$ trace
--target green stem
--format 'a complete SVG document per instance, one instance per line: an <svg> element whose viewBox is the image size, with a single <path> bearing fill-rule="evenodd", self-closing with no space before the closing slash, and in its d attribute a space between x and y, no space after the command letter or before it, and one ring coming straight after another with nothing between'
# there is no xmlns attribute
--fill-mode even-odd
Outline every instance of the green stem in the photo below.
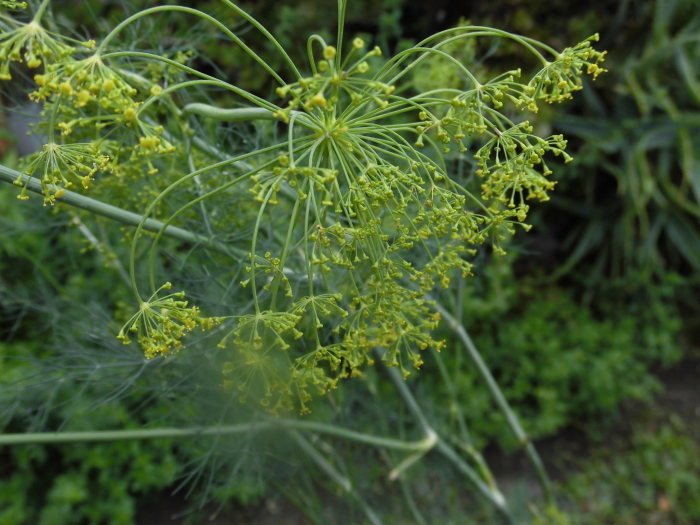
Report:
<svg viewBox="0 0 700 525"><path fill-rule="evenodd" d="M440 47L452 41L462 38L469 38L479 36L495 36L514 40L522 45L530 51L539 59L542 64L549 64L545 57L533 46L537 46L549 52L556 57L558 54L556 50L532 39L504 31L482 26L463 26L442 31L431 36L418 43L415 47L424 47L428 44L445 36L451 35L455 33L462 33L439 42L435 44L434 48ZM392 72L400 67L402 62L408 57L407 53L403 52L396 55L386 62L382 67L374 76L374 80L382 80L383 76L393 74ZM414 67L417 63L415 60L413 63L403 67L403 71L407 71ZM417 61L423 60L421 56Z"/></svg>
<svg viewBox="0 0 700 525"><path fill-rule="evenodd" d="M33 23L39 23L49 4L50 0L43 0L37 9L34 16L32 20Z"/></svg>
<svg viewBox="0 0 700 525"><path fill-rule="evenodd" d="M201 78L217 82L220 86L233 92L253 103L271 110L276 111L280 109L278 106L264 99L234 85L212 76L201 72L171 59L152 53L133 51L118 51L105 54L100 57L104 60L123 57L132 58L142 58L161 62L180 70Z"/></svg>
<svg viewBox="0 0 700 525"><path fill-rule="evenodd" d="M307 41L307 54L310 66L313 74L316 75L317 73L317 67L313 53L313 42L320 42L322 52L327 46L324 40L320 35L314 34L309 37Z"/></svg>
<svg viewBox="0 0 700 525"><path fill-rule="evenodd" d="M0 445L51 443L97 442L112 441L174 438L183 437L214 436L236 434L260 430L272 430L282 428L287 428L310 431L333 436L373 446L404 451L415 451L425 446L423 441L411 442L371 435L358 432L329 424L310 421L271 418L257 422L207 427L179 428L159 428L130 430L28 433L0 434Z"/></svg>
<svg viewBox="0 0 700 525"><path fill-rule="evenodd" d="M200 244L226 255L238 252L235 248L228 247L197 234L175 226L166 226L160 221L148 218L144 220L143 215L125 210L121 208L90 198L68 190L64 190L65 192L57 201L130 226L137 226L143 222L143 229L152 232L157 233L163 230L163 234L174 239L193 244ZM43 196L40 179L30 176L0 165L0 180L13 184L17 180L25 184L28 190ZM246 251L240 250L240 255L247 255Z"/></svg>
<svg viewBox="0 0 700 525"><path fill-rule="evenodd" d="M305 453L335 482L347 493L352 493L353 491L352 482L335 469L297 430L290 430L289 433L291 436Z"/></svg>
<svg viewBox="0 0 700 525"><path fill-rule="evenodd" d="M262 108L254 108L250 107L244 108L225 109L210 105L201 103L189 103L182 108L182 114L192 114L217 120L229 122L240 122L256 120L278 120L269 109Z"/></svg>
<svg viewBox="0 0 700 525"><path fill-rule="evenodd" d="M335 58L336 70L340 70L340 65L342 61L343 41L343 35L345 23L345 17L347 4L347 0L338 0L338 16L337 39L336 46L337 50Z"/></svg>
<svg viewBox="0 0 700 525"><path fill-rule="evenodd" d="M202 18L210 22L230 38L252 58L257 62L277 81L281 84L286 84L278 74L259 56L253 51L239 38L223 24L215 18L202 11L188 7L175 5L163 5L145 9L132 15L124 20L113 29L96 48L96 54L101 54L108 44L124 27L145 16L156 13L166 11L176 11L194 15Z"/></svg>
<svg viewBox="0 0 700 525"><path fill-rule="evenodd" d="M433 53L443 58L454 65L467 76L475 88L478 88L481 84L471 71L456 59L447 53L436 48L422 47L413 47L400 53L395 57L397 60L412 53L422 53L421 57L415 61L392 78L386 82L390 85L394 85L398 80L412 69L421 61L431 53Z"/></svg>
<svg viewBox="0 0 700 525"><path fill-rule="evenodd" d="M301 74L292 60L283 47L266 28L250 15L239 7L228 0L223 0L224 3L238 14L249 22L255 27L269 40L282 56L287 63L294 72L297 77L301 77Z"/></svg>
<svg viewBox="0 0 700 525"><path fill-rule="evenodd" d="M290 434L300 447L318 466L327 475L355 500L364 512L367 518L372 525L381 525L382 523L375 513L362 497L355 491L350 480L344 476L325 458L313 446L305 437L295 430L291 430Z"/></svg>
<svg viewBox="0 0 700 525"><path fill-rule="evenodd" d="M496 489L491 487L485 483L471 466L461 459L457 453L430 427L423 412L397 369L384 365L385 370L398 393L415 419L424 430L432 434L433 439L431 449L433 447L451 462L473 483L478 492L492 504L509 522L513 521L503 495ZM382 354L376 348L374 352L381 363ZM413 463L417 458L408 458Z"/></svg>
<svg viewBox="0 0 700 525"><path fill-rule="evenodd" d="M453 330L465 347L470 358L475 365L479 373L482 377L516 437L524 447L529 458L535 468L541 484L547 503L552 504L553 500L549 478L540 457L530 439L521 426L518 419L472 340L460 322L456 319L439 303L435 302L434 307L440 314L450 329ZM434 299L427 297L430 301Z"/></svg>
<svg viewBox="0 0 700 525"><path fill-rule="evenodd" d="M181 111L184 114L191 114L216 120L228 122L245 122L259 120L270 120L275 121L279 120L270 109L258 107L224 108L202 103L190 103L183 107ZM315 131L320 129L318 125L313 121L308 114L300 111L291 111L291 120L289 125L291 129L295 120L301 124Z"/></svg>

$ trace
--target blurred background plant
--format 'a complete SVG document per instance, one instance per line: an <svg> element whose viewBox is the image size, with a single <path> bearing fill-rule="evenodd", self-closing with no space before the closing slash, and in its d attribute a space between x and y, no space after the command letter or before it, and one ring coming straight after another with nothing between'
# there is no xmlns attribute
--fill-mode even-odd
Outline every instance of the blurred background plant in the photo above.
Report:
<svg viewBox="0 0 700 525"><path fill-rule="evenodd" d="M350 2L348 33L363 33L389 50L401 49L431 32L467 20L527 34L560 48L600 31L610 71L569 105L540 111L537 128L565 132L572 141L575 163L554 167L559 182L550 206L533 210L533 233L512 241L507 258L483 260L469 286L448 297L452 313L463 320L531 436L567 440L571 431L587 444L587 461L556 469L557 495L563 510L528 510L527 501L539 494L527 487L517 517L548 523L696 523L699 428L653 414L654 399L664 387L656 372L679 361L697 367L698 271L700 267L700 93L697 67L700 62L700 9L696 0L630 0L583 3L512 0L465 5L436 1L428 7L397 0ZM2 405L5 433L47 429L80 430L205 423L246 409L215 396L217 389L204 387L186 403L182 391L205 383L220 363L211 355L208 362L147 363L138 353L107 342L115 329L107 313L125 302L112 282L121 248L107 227L92 231L75 215L47 213L16 203L12 188L0 187L0 321L2 345ZM135 522L155 500L176 501L165 494L189 481L191 506L180 518L194 522L211 515L254 523L280 512L281 497L300 511L284 514L300 523L362 523L367 514L311 459L254 433L245 440L223 438L3 448L0 452L0 523L60 523ZM391 452L376 452L329 437L318 438L313 447L331 454L333 466L362 493L366 504L381 509L385 523L489 523L498 519L466 493L462 483L439 457L427 456L395 483L383 477L402 457ZM439 428L455 428L462 413L474 448L489 456L506 454L517 445L476 374L464 366L464 354L444 351L441 362L429 360L413 387L425 411ZM136 44L248 83L261 93L272 88L256 71L249 56L229 48L224 56L206 28L176 16L168 20L169 39L161 39L162 23L145 19L126 31ZM410 416L389 394L379 372L370 372L361 381L345 382L329 408L315 408L315 413L361 430L389 436L397 425L410 433ZM268 26L294 58L306 56L296 34L332 34L335 19L318 20L319 1L304 1L280 8L276 2L240 3ZM98 33L150 1L56 3L55 15L81 38ZM461 47L453 50L467 61L499 51L498 65L519 59L517 50ZM266 140L254 126L230 126L234 136L217 137L240 147ZM449 71L439 58L423 63L413 78L418 85ZM653 417L625 419L625 408L635 401L648 403ZM1 163L12 168L17 159L11 136L5 132ZM632 426L614 445L596 438L619 426ZM164 270L176 273L187 256L170 255ZM191 281L202 281L215 265L201 262ZM154 187L129 195L135 204L152 198ZM555 467L562 459L554 453L544 460ZM458 169L468 161L454 154L452 163ZM211 13L221 9L219 2L206 2ZM18 99L6 91L7 108ZM269 43L252 39L261 50Z"/></svg>

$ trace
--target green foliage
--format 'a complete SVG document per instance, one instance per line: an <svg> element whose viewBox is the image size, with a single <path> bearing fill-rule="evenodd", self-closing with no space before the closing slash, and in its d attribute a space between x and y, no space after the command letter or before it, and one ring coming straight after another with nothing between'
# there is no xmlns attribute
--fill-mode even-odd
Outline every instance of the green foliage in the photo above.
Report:
<svg viewBox="0 0 700 525"><path fill-rule="evenodd" d="M616 48L620 49L613 58L615 73L605 80L603 89L584 98L582 108L572 115L555 117L554 125L583 142L576 166L564 169L556 213L568 230L560 234L565 240L566 259L557 271L558 276L571 273L586 281L601 284L608 278L630 278L642 284L671 270L691 275L700 269L700 141L700 94L697 65L700 61L700 44L695 37L700 29L700 13L694 1L644 2L636 23L621 29L616 35Z"/></svg>
<svg viewBox="0 0 700 525"><path fill-rule="evenodd" d="M644 523L675 524L693 524L700 520L700 500L696 497L700 490L700 444L690 436L677 417L655 429L635 431L631 445L623 450L616 450L616 444L612 449L601 451L581 465L582 471L567 479L560 489L568 501L567 509L571 516L571 523L582 524L614 523L622 525Z"/></svg>
<svg viewBox="0 0 700 525"><path fill-rule="evenodd" d="M176 295L156 300L156 249L161 234L151 244L147 272L149 292L143 293L136 267L140 234L148 216L161 216L167 225L193 218L187 225L203 238L228 234L231 226L211 220L228 195L247 196L252 205L243 225L253 233L247 242L239 242L233 262L250 294L251 305L232 304L222 312L224 336L218 345L228 353L227 383L249 392L272 411L306 410L313 394L329 393L349 372L356 376L375 361L371 349L381 348L381 359L407 376L422 364L421 351L442 346L431 334L439 321L424 293L471 274L470 260L479 245L490 244L497 253L518 225L527 231L528 200L546 200L553 185L545 155L571 160L563 136L537 137L523 113L536 112L541 103L561 102L581 88L582 75L598 76L605 53L591 47L597 35L560 52L531 39L481 26L463 26L438 33L384 61L381 48L368 46L362 38L344 40L345 2L339 2L337 43L334 47L316 33L307 40L308 65L304 73L277 39L241 8L226 0L223 7L267 41L284 67L277 67L218 19L224 15L181 6L158 6L140 11L114 27L97 46L92 40L73 48L71 39L43 28L48 2L41 2L30 22L9 19L4 38L13 51L4 55L3 67L23 62L32 69L44 64L29 98L43 104L47 144L26 162L24 173L39 178L45 204L55 204L70 190L92 191L94 178L123 182L103 185L98 198L124 207L134 203L132 185L145 177L147 205L130 249L129 280L139 310L119 333L125 343L133 330L148 357L170 353L197 324L211 330L217 322L199 322L199 310ZM274 98L261 97L239 82L216 78L162 54L136 51L132 42L114 47L124 29L144 18L158 18L173 13L204 21L278 84ZM520 69L478 76L449 52L458 42L486 36L492 39L509 39L530 52L540 69L524 79ZM267 126L268 143L225 153L196 134L199 121L209 118L235 121L257 120L281 122ZM407 72L431 55L441 56L465 83L416 93ZM449 171L444 156L455 150L471 154L482 182L477 190ZM237 107L210 106L198 93L203 88L216 90L218 100ZM19 174L20 199L26 199L31 178ZM240 253L247 252L247 262L241 269ZM234 179L221 170L236 168ZM153 62L165 68L154 75ZM191 153L198 141L199 156Z"/></svg>
<svg viewBox="0 0 700 525"><path fill-rule="evenodd" d="M660 365L668 365L682 358L683 350L679 342L681 319L671 300L673 287L669 288L666 298L659 296L651 300L643 296L636 302L622 304L614 299L616 292L610 289L607 301L600 296L594 305L588 305L569 290L553 286L542 279L530 278L514 279L512 266L506 261L493 261L485 271L490 278L481 280L482 288L478 293L470 289L465 293L464 308L466 323L492 371L530 435L536 438L551 435L565 427L573 425L586 427L586 422L611 412L622 400L637 399L649 400L660 385L652 372ZM506 446L516 445L513 438L502 432L502 414L490 409L493 401L479 386L480 379L472 368L458 366L456 352L444 351L447 369L462 371L453 374L456 390L463 393L460 398L473 434L485 443L495 440Z"/></svg>
<svg viewBox="0 0 700 525"><path fill-rule="evenodd" d="M118 524L133 524L137 497L170 485L174 480L180 467L176 458L174 442L166 440L150 441L126 441L93 445L75 444L60 446L28 445L3 450L0 488L0 523L10 525L20 523L55 524L108 522ZM62 430L72 431L96 428L140 428L144 423L130 414L130 406L124 402L114 401L96 408L85 386L73 381L64 382L59 389L48 380L44 388L32 387L31 396L10 400L8 391L2 400L2 407L15 405L16 412L22 415L22 405L39 410L43 403L51 403L58 407L43 424L51 428L57 421L65 420ZM1 368L4 384L25 382L35 371L33 358L37 351L35 346L18 344L8 345L0 344ZM20 428L24 423L20 417L9 417L3 421L4 431Z"/></svg>

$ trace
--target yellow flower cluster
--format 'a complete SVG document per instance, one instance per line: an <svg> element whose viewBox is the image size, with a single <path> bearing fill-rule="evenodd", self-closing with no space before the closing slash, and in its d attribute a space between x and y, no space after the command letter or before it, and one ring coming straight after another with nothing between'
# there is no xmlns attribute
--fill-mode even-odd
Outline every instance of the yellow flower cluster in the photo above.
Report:
<svg viewBox="0 0 700 525"><path fill-rule="evenodd" d="M9 31L0 33L0 80L11 80L10 62L26 63L27 67L34 70L46 62L50 63L64 58L74 52L74 48L65 44L57 38L51 35L37 22L34 21L28 24L19 24L17 28ZM20 6L20 2L10 2L16 6Z"/></svg>
<svg viewBox="0 0 700 525"><path fill-rule="evenodd" d="M199 327L205 330L210 330L220 322L220 318L210 317L202 317L197 306L188 306L188 302L184 298L184 292L172 293L159 297L160 293L171 290L171 283L166 282L147 300L140 304L139 311L130 318L120 330L117 338L125 344L131 344L133 333L144 352L145 357L149 359L159 356L164 356L178 351L184 346L182 341L186 334Z"/></svg>
<svg viewBox="0 0 700 525"><path fill-rule="evenodd" d="M64 60L59 63L49 65L44 73L35 75L34 79L38 87L30 96L34 101L45 101L54 96L59 97L63 104L80 108L90 105L95 105L115 113L124 114L124 119L128 120L127 114L135 105L134 97L138 92L120 74L105 64L99 54L94 54L89 57L81 60Z"/></svg>
<svg viewBox="0 0 700 525"><path fill-rule="evenodd" d="M109 168L109 157L101 154L98 146L94 143L83 143L61 144L50 142L42 147L41 151L29 157L24 172L40 179L45 204L53 204L57 198L61 197L66 189L75 188L77 183L84 189L88 188L96 173ZM27 181L19 179L14 183L23 187L17 198L24 200L29 198L26 192L27 188Z"/></svg>

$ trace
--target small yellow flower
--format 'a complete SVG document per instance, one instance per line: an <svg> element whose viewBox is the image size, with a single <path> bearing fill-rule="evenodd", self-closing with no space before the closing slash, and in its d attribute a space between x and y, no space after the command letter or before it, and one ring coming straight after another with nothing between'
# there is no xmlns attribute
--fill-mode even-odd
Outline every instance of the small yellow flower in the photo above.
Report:
<svg viewBox="0 0 700 525"><path fill-rule="evenodd" d="M337 53L336 48L333 46L326 46L323 51L323 55L326 60L330 60L334 59Z"/></svg>
<svg viewBox="0 0 700 525"><path fill-rule="evenodd" d="M123 116L125 121L131 122L135 121L137 117L137 112L133 107L129 107L124 111Z"/></svg>
<svg viewBox="0 0 700 525"><path fill-rule="evenodd" d="M73 90L71 86L68 82L63 82L59 85L59 89L62 94L66 96L70 96L73 94Z"/></svg>
<svg viewBox="0 0 700 525"><path fill-rule="evenodd" d="M324 93L318 93L312 97L311 98L308 105L318 107L325 108L327 104L327 101L323 94Z"/></svg>
<svg viewBox="0 0 700 525"><path fill-rule="evenodd" d="M145 149L154 149L158 146L160 142L158 138L153 136L147 137L140 137L139 142L140 146Z"/></svg>

